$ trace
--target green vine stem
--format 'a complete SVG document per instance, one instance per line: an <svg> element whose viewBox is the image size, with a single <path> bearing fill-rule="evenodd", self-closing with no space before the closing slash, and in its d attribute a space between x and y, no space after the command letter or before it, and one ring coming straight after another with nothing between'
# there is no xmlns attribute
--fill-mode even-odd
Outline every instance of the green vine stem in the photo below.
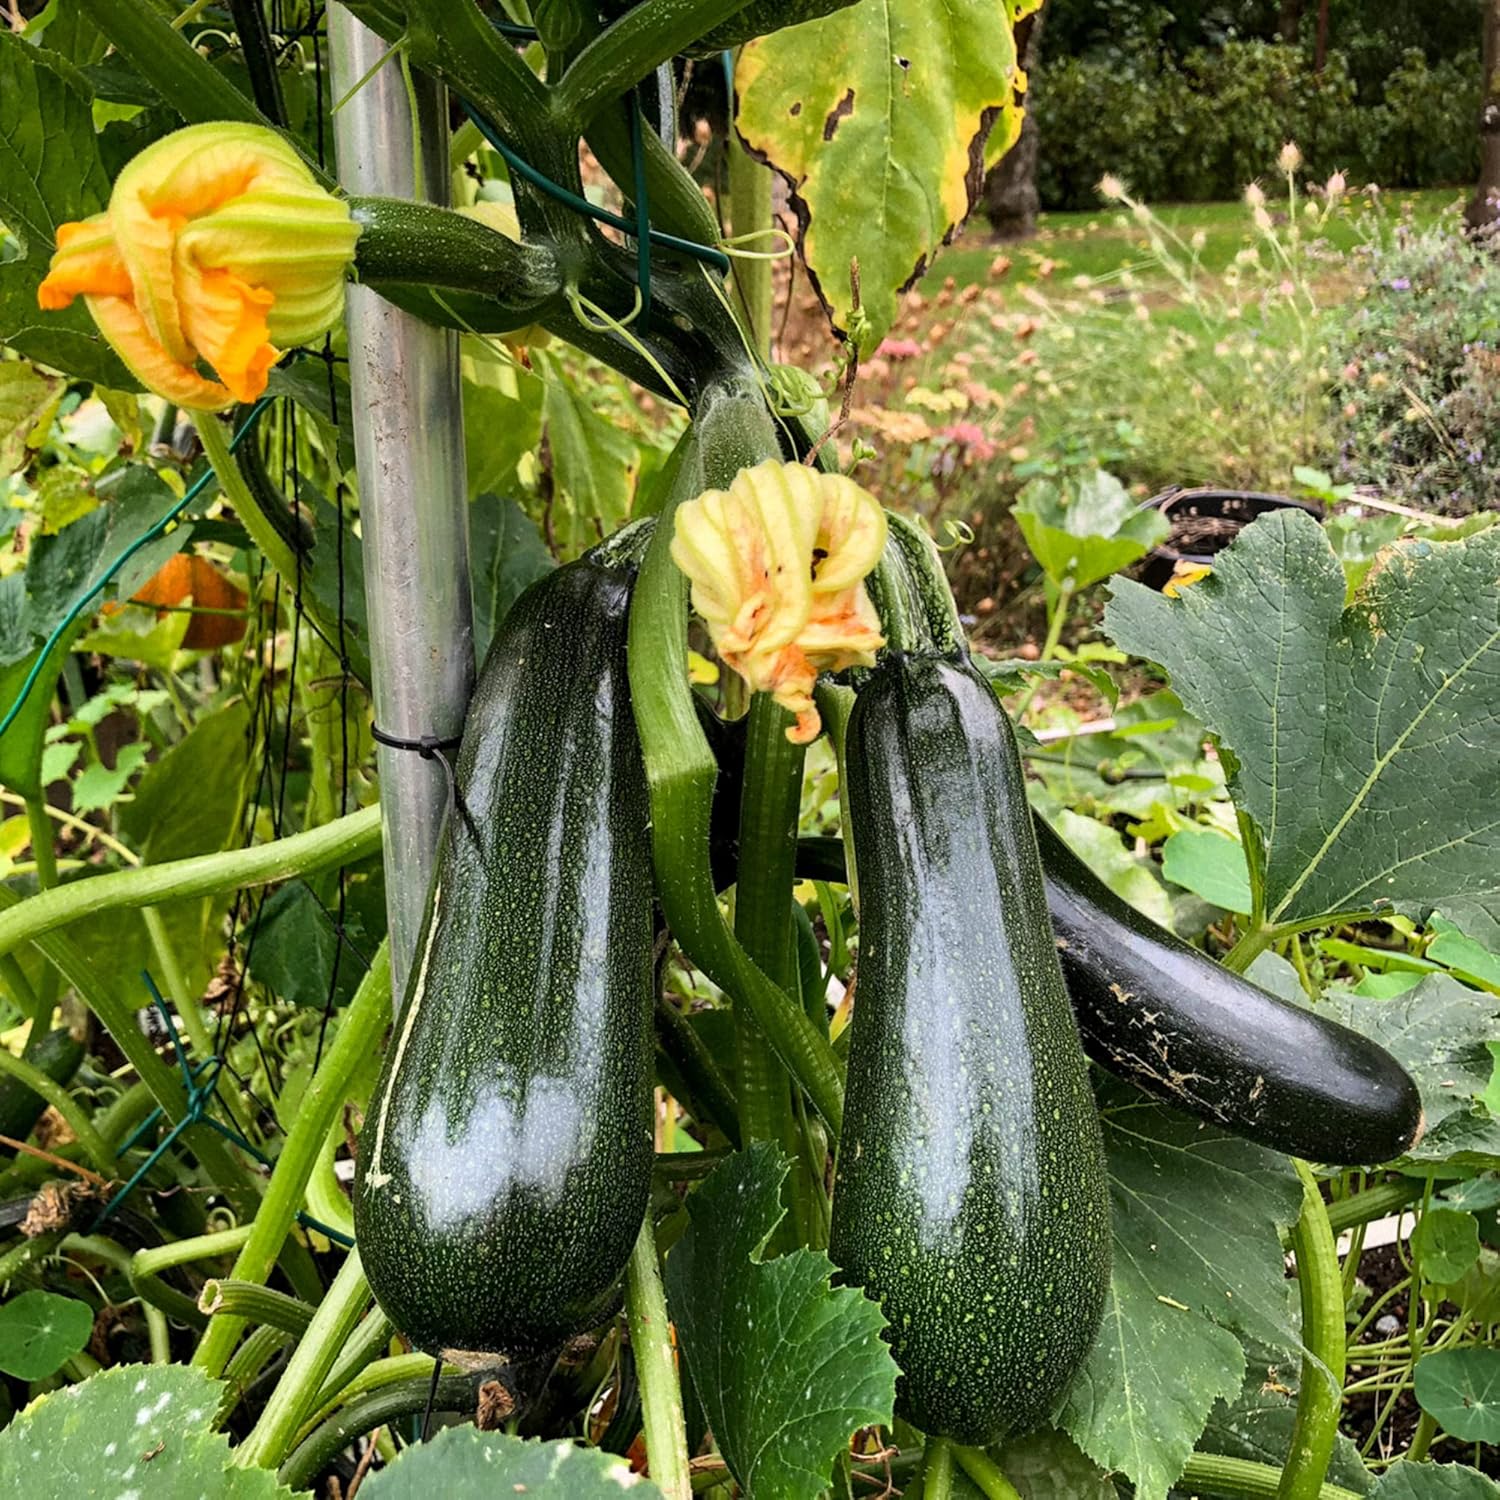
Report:
<svg viewBox="0 0 1500 1500"><path fill-rule="evenodd" d="M946 1438L928 1435L924 1447L922 1482L922 1500L951 1500L953 1488L953 1446Z"/></svg>
<svg viewBox="0 0 1500 1500"><path fill-rule="evenodd" d="M242 1342L224 1372L225 1393L213 1421L214 1428L222 1427L236 1408L250 1386L280 1349L292 1341L291 1336L281 1329L268 1325L262 1325L251 1332Z"/></svg>
<svg viewBox="0 0 1500 1500"><path fill-rule="evenodd" d="M750 0L680 0L674 4L653 4L633 6L584 48L551 92L554 116L575 134L587 127L593 114L609 102L621 97L658 67L744 9Z"/></svg>
<svg viewBox="0 0 1500 1500"><path fill-rule="evenodd" d="M747 955L773 983L786 991L794 978L790 915L804 751L785 737L792 717L765 693L756 693L751 701L742 796L734 932ZM787 1072L767 1043L766 1036L749 1005L736 1001L734 1011L741 1137L747 1142L771 1139L796 1160L797 1141ZM806 1185L800 1165L791 1195L799 1242L806 1243Z"/></svg>
<svg viewBox="0 0 1500 1500"><path fill-rule="evenodd" d="M658 1042L666 1059L679 1073L700 1123L715 1125L735 1149L741 1145L737 1097L708 1049L691 1023L672 1001L659 994L655 1006L655 1026Z"/></svg>
<svg viewBox="0 0 1500 1500"><path fill-rule="evenodd" d="M287 1294L251 1282L214 1278L205 1282L199 1297L199 1309L209 1315L237 1316L255 1325L268 1325L297 1336L304 1334L316 1311L311 1305Z"/></svg>
<svg viewBox="0 0 1500 1500"><path fill-rule="evenodd" d="M736 239L747 245L753 243L746 237L765 234L773 228L772 170L754 158L731 131L726 145L731 229ZM735 260L733 273L739 304L752 345L761 357L770 358L773 309L772 261L758 256L742 256Z"/></svg>
<svg viewBox="0 0 1500 1500"><path fill-rule="evenodd" d="M115 908L136 909L246 886L260 885L358 861L379 850L381 837L379 808L372 806L338 819L319 828L241 850L226 851L94 876L23 899L8 891L0 899L0 954L12 952L22 943L35 941L58 928ZM126 1040L116 1034L115 1039L126 1051ZM134 1015L127 1009L134 1030Z"/></svg>
<svg viewBox="0 0 1500 1500"><path fill-rule="evenodd" d="M432 1373L432 1357L422 1353L408 1353L375 1360L345 1383L343 1388L326 1396L321 1392L314 1407L304 1420L303 1427L295 1436L298 1445L336 1410L393 1385L419 1379L430 1382ZM342 1361L340 1357L323 1383L323 1393L332 1387L334 1372ZM445 1366L445 1373L459 1373L456 1366Z"/></svg>
<svg viewBox="0 0 1500 1500"><path fill-rule="evenodd" d="M826 1037L785 990L778 986L751 960L725 924L716 896L709 854L711 802L718 769L694 709L686 672L688 586L669 554L675 505L704 486L701 465L684 463L684 473L662 512L638 579L630 619L630 677L633 705L644 754L651 797L653 845L659 896L671 930L692 960L735 1000L744 999L782 1059L836 1137L842 1120L842 1087L838 1063ZM709 397L746 410L716 424L742 438L757 409L764 420L764 408L758 396L716 395ZM717 456L726 469L733 458L726 450Z"/></svg>
<svg viewBox="0 0 1500 1500"><path fill-rule="evenodd" d="M390 976L388 947L383 942L343 1017L336 1036L307 1089L296 1118L284 1142L258 1214L233 1269L234 1279L263 1283L268 1278L304 1197L306 1185L324 1140L347 1094L349 1081L374 1048L390 1019ZM226 1314L214 1318L192 1361L214 1378L221 1374L244 1326L242 1319Z"/></svg>
<svg viewBox="0 0 1500 1500"><path fill-rule="evenodd" d="M93 1123L92 1119L68 1090L32 1064L17 1058L0 1046L0 1073L13 1077L42 1098L60 1114L86 1152L98 1172L110 1178L114 1176L116 1163L114 1153Z"/></svg>
<svg viewBox="0 0 1500 1500"><path fill-rule="evenodd" d="M376 1360L388 1346L396 1331L390 1320L377 1304L366 1316L353 1336L339 1353L316 1397L316 1407L321 1411L327 1403L334 1402L359 1374Z"/></svg>
<svg viewBox="0 0 1500 1500"><path fill-rule="evenodd" d="M641 1396L643 1425L650 1477L668 1500L689 1500L691 1488L683 1402L653 1227L649 1212L639 1232L627 1267L626 1312Z"/></svg>
<svg viewBox="0 0 1500 1500"><path fill-rule="evenodd" d="M220 486L257 549L289 585L295 587L302 575L304 561L287 540L277 522L262 505L243 475L232 453L226 427L215 414L195 413L192 419L205 455ZM312 590L301 594L302 607L327 640L340 639L339 621L325 613Z"/></svg>
<svg viewBox="0 0 1500 1500"><path fill-rule="evenodd" d="M1342 1275L1334 1237L1319 1185L1307 1163L1294 1162L1303 1187L1303 1207L1292 1237L1302 1311L1302 1339L1305 1350L1295 1420L1288 1454L1276 1493L1277 1500L1318 1500L1336 1440L1346 1366L1346 1333Z"/></svg>
<svg viewBox="0 0 1500 1500"><path fill-rule="evenodd" d="M1328 1204L1327 1215L1332 1232L1337 1235L1358 1225L1366 1224L1399 1210L1423 1195L1423 1182L1404 1178L1379 1184Z"/></svg>
<svg viewBox="0 0 1500 1500"><path fill-rule="evenodd" d="M127 1273L133 1291L146 1303L162 1310L172 1317L196 1327L205 1324L204 1314L192 1298L168 1286L160 1279L163 1272L190 1263L232 1253L242 1247L251 1234L251 1226L247 1224L227 1230L140 1250L131 1257Z"/></svg>
<svg viewBox="0 0 1500 1500"><path fill-rule="evenodd" d="M428 1373L408 1378L401 1383L379 1389L350 1404L310 1433L288 1457L277 1475L281 1483L294 1490L303 1491L337 1454L361 1437L381 1426L424 1411L431 1393L434 1412L472 1411L476 1400L475 1377L465 1374L442 1375L432 1393L431 1360L426 1361Z"/></svg>
<svg viewBox="0 0 1500 1500"><path fill-rule="evenodd" d="M139 1027L128 999L101 979L91 962L66 935L49 930L58 922L44 922L33 930L30 908L70 897L74 891L122 877L109 874L27 898L0 886L0 931L7 922L21 926L21 934L0 945L4 951L29 938L70 985L102 1024L167 1117L174 1125L186 1118L187 1102L179 1075L160 1059ZM211 1179L219 1185L239 1213L252 1217L259 1202L259 1184L228 1148L224 1138L205 1125L194 1124L184 1137ZM127 880L150 872L123 872Z"/></svg>
<svg viewBox="0 0 1500 1500"><path fill-rule="evenodd" d="M39 792L24 796L25 808L39 891L51 890L59 885L54 837L44 795ZM50 966L42 974L33 1015L38 1028L44 1030L49 1023L58 998L58 975Z"/></svg>
<svg viewBox="0 0 1500 1500"><path fill-rule="evenodd" d="M252 1431L233 1453L232 1464L241 1467L277 1468L287 1456L296 1433L340 1351L369 1305L370 1293L357 1249L351 1250L286 1367ZM388 1010L388 994L383 997Z"/></svg>
<svg viewBox="0 0 1500 1500"><path fill-rule="evenodd" d="M132 1255L114 1240L102 1235L69 1234L61 1241L60 1254L97 1259L128 1278ZM152 1364L166 1364L172 1361L169 1326L165 1315L159 1308L142 1298L140 1306L146 1324Z"/></svg>
<svg viewBox="0 0 1500 1500"><path fill-rule="evenodd" d="M995 1461L983 1450L978 1448L954 1446L954 1456L962 1470L988 1500L1021 1500L1021 1496Z"/></svg>
<svg viewBox="0 0 1500 1500"><path fill-rule="evenodd" d="M1277 1500L1281 1471L1274 1467L1247 1460L1212 1454L1193 1453L1175 1487L1231 1500ZM1316 1500L1360 1500L1355 1492L1333 1484L1323 1483L1309 1493Z"/></svg>

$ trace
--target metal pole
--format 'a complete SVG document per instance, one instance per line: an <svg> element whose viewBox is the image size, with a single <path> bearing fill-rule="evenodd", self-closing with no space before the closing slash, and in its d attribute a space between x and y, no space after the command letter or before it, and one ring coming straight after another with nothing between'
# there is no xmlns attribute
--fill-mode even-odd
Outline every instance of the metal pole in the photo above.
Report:
<svg viewBox="0 0 1500 1500"><path fill-rule="evenodd" d="M426 325L362 286L349 287L346 314L376 724L389 735L410 739L458 734L473 686L474 658L468 564L467 495L457 334ZM334 117L339 182L351 193L446 201L449 177L445 92L420 77L411 78L418 113L414 131L406 79L398 59L390 59L345 99L387 52L387 44L336 3L328 20L334 94L345 101ZM378 751L394 1002L399 1006L420 928L447 794L443 769L410 751L381 747Z"/></svg>

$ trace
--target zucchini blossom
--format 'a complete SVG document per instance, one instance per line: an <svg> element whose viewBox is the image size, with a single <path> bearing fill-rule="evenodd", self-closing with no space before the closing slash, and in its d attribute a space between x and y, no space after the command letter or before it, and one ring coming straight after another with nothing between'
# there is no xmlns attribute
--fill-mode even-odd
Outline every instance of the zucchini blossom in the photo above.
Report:
<svg viewBox="0 0 1500 1500"><path fill-rule="evenodd" d="M343 312L344 282L359 232L346 203L325 190L289 143L269 128L241 123L205 123L178 130L147 147L120 171L105 212L59 227L49 273L38 288L38 303L44 311L65 308L80 294L104 337L144 386L184 408L215 411L262 395L270 368L288 345L310 342L331 328ZM200 372L199 361L212 368L217 380Z"/></svg>
<svg viewBox="0 0 1500 1500"><path fill-rule="evenodd" d="M812 696L818 673L871 664L884 639L863 582L885 549L886 517L877 499L847 477L822 473L803 465L771 460L741 471L726 491L710 490L678 508L671 550L672 559L691 581L693 607L703 619L721 658L756 690L768 692L797 719L786 734L795 743L809 743L822 728Z"/></svg>

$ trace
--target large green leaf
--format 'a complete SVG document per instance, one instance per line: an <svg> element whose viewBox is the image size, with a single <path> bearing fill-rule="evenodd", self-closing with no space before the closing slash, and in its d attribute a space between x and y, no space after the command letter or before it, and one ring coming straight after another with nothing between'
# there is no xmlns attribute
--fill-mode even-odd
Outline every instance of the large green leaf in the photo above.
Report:
<svg viewBox="0 0 1500 1500"><path fill-rule="evenodd" d="M37 1399L0 1432L0 1492L27 1500L120 1500L127 1495L148 1496L152 1500L290 1500L291 1492L279 1484L271 1470L231 1468L228 1438L210 1428L224 1388L192 1366L170 1364L117 1366Z"/></svg>
<svg viewBox="0 0 1500 1500"><path fill-rule="evenodd" d="M1242 846L1235 839L1200 825L1181 829L1169 837L1163 846L1162 873L1166 880L1195 892L1213 905L1235 913L1248 914L1251 908L1251 891L1249 873Z"/></svg>
<svg viewBox="0 0 1500 1500"><path fill-rule="evenodd" d="M543 406L545 429L552 460L553 495L548 508L547 540L565 556L575 555L619 527L629 516L641 467L640 447L634 439L599 412L588 383L539 358L539 366L548 369Z"/></svg>
<svg viewBox="0 0 1500 1500"><path fill-rule="evenodd" d="M1111 1480L1077 1448L1067 1436L1055 1430L1046 1429L1007 1443L999 1456L1006 1474L1024 1500L1101 1500L1116 1500L1117 1493Z"/></svg>
<svg viewBox="0 0 1500 1500"><path fill-rule="evenodd" d="M516 1495L531 1500L617 1500L628 1491L632 1500L662 1500L658 1486L632 1473L626 1459L564 1441L527 1441L498 1432L481 1432L472 1426L441 1430L430 1442L404 1448L394 1463L370 1475L360 1490L372 1500L485 1500Z"/></svg>
<svg viewBox="0 0 1500 1500"><path fill-rule="evenodd" d="M1290 1352L1279 1353L1254 1345L1246 1349L1248 1364L1244 1386L1237 1400L1217 1404L1197 1446L1200 1451L1258 1462L1279 1470L1289 1454L1296 1412L1293 1394L1300 1375L1300 1359ZM1363 1495L1370 1491L1373 1482L1354 1443L1340 1433L1328 1472L1328 1482Z"/></svg>
<svg viewBox="0 0 1500 1500"><path fill-rule="evenodd" d="M1172 600L1131 582L1116 583L1105 625L1119 646L1166 666L1184 703L1213 729L1236 760L1230 788L1263 839L1267 918L1273 923L1312 923L1323 915L1395 909L1422 915L1438 906L1481 942L1500 935L1500 761L1494 752L1500 695L1500 534L1492 530L1454 543L1415 542L1385 551L1347 610L1342 570L1315 521L1298 510L1259 519L1220 554L1212 575Z"/></svg>
<svg viewBox="0 0 1500 1500"><path fill-rule="evenodd" d="M1495 1067L1487 1043L1500 1036L1500 1004L1493 996L1471 990L1446 974L1435 974L1401 995L1380 999L1330 991L1317 1009L1379 1042L1405 1066L1419 1085L1427 1130L1407 1156L1411 1161L1500 1166L1500 1123L1482 1101Z"/></svg>
<svg viewBox="0 0 1500 1500"><path fill-rule="evenodd" d="M1085 588L1136 561L1168 535L1168 523L1157 508L1141 508L1115 476L1096 468L1061 478L1037 478L1027 485L1011 511L1031 550L1053 587Z"/></svg>
<svg viewBox="0 0 1500 1500"><path fill-rule="evenodd" d="M1414 1384L1416 1397L1423 1410L1432 1416L1448 1434L1465 1442L1494 1444L1500 1441L1500 1349L1484 1347L1439 1350L1421 1358L1415 1367Z"/></svg>
<svg viewBox="0 0 1500 1500"><path fill-rule="evenodd" d="M1060 1409L1060 1425L1100 1466L1132 1479L1138 1500L1161 1500L1193 1449L1216 1401L1239 1395L1247 1361L1236 1331L1276 1347L1297 1347L1277 1231L1295 1220L1301 1200L1299 1184L1286 1159L1143 1099L1126 1084L1098 1082L1114 1209L1114 1270L1100 1338Z"/></svg>
<svg viewBox="0 0 1500 1500"><path fill-rule="evenodd" d="M0 1372L31 1382L53 1374L86 1346L93 1329L93 1311L85 1302L40 1290L26 1291L0 1306Z"/></svg>
<svg viewBox="0 0 1500 1500"><path fill-rule="evenodd" d="M1428 1462L1413 1463L1402 1460L1382 1475L1372 1492L1372 1500L1500 1500L1500 1487L1476 1470L1460 1465L1441 1465Z"/></svg>
<svg viewBox="0 0 1500 1500"><path fill-rule="evenodd" d="M59 223L81 219L103 208L110 186L97 150L88 84L64 57L29 44L5 28L0 28L0 222L21 242L20 258L0 264L0 342L39 362L106 386L135 389L134 379L99 336L81 301L66 311L42 314L37 307L36 289L47 270Z"/></svg>
<svg viewBox="0 0 1500 1500"><path fill-rule="evenodd" d="M1007 10L991 0L956 0L937 8L919 0L863 0L828 17L758 38L741 49L735 73L738 129L753 151L762 155L791 182L809 271L840 327L850 327L850 263L859 261L863 309L871 338L879 339L896 317L898 291L917 278L976 201L983 175L983 149L995 112L1013 99L1016 57Z"/></svg>
<svg viewBox="0 0 1500 1500"><path fill-rule="evenodd" d="M878 1308L856 1288L830 1288L833 1265L824 1253L800 1249L767 1261L759 1258L783 1213L780 1196L789 1165L774 1144L760 1143L725 1160L687 1201L691 1226L668 1256L666 1277L669 1301L690 1376L722 1456L750 1500L812 1500L827 1490L835 1457L858 1427L891 1421L897 1368L880 1334L885 1322Z"/></svg>

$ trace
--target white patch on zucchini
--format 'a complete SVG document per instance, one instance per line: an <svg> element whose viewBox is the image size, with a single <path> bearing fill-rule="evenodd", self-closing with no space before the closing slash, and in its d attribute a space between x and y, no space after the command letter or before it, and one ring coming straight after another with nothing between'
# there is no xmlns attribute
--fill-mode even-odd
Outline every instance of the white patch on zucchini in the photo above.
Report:
<svg viewBox="0 0 1500 1500"><path fill-rule="evenodd" d="M434 887L431 917L414 990L407 1011L392 1066L391 1085L386 1089L377 1123L374 1152L370 1171L365 1180L369 1190L381 1189L391 1181L391 1174L382 1170L382 1154L388 1115L402 1061L424 998L430 959L438 928L441 899L441 884Z"/></svg>

